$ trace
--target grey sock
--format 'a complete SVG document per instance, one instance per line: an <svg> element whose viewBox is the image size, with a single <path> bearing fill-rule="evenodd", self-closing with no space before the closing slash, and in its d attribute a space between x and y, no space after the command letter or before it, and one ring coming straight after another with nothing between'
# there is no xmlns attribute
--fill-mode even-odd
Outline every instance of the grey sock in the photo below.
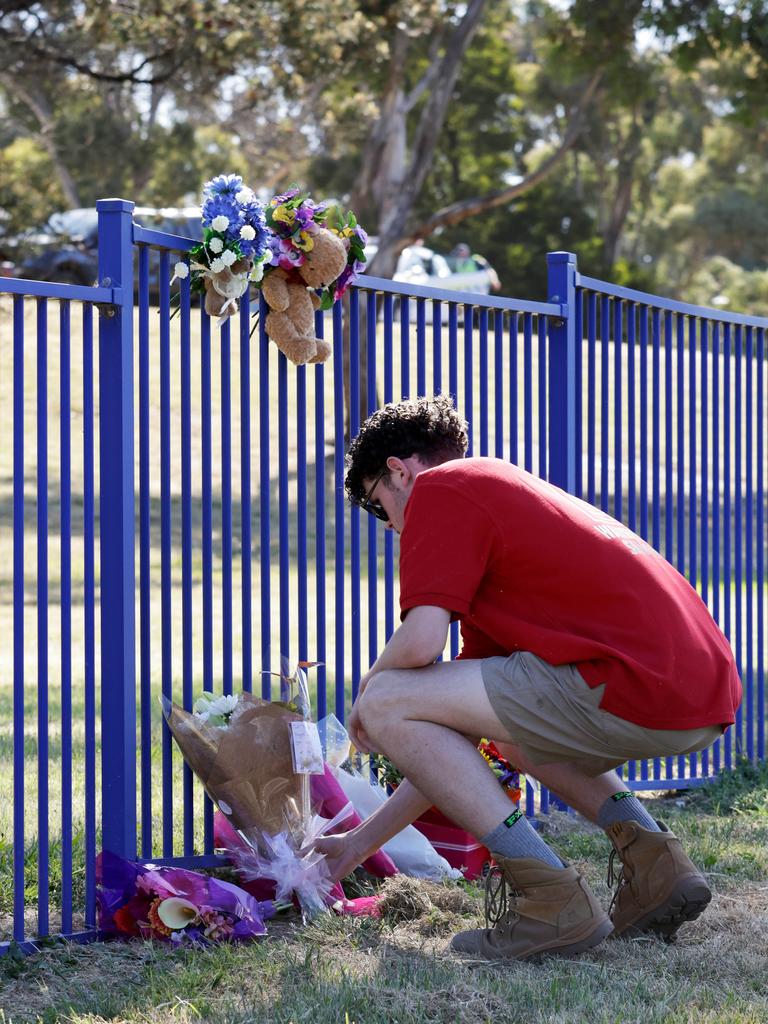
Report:
<svg viewBox="0 0 768 1024"><path fill-rule="evenodd" d="M620 821L634 821L647 830L656 832L660 831L656 822L632 793L627 791L621 791L606 799L599 811L597 822L600 827L606 830L613 824Z"/></svg>
<svg viewBox="0 0 768 1024"><path fill-rule="evenodd" d="M546 844L528 822L523 812L518 810L506 818L492 831L481 840L491 853L508 858L532 858L537 859L557 868L563 868L563 864L553 851Z"/></svg>

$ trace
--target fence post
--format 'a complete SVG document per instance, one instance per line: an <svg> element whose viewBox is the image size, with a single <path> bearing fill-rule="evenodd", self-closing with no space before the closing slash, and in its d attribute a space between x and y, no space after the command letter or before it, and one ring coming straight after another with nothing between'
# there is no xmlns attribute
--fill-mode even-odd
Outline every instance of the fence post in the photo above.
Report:
<svg viewBox="0 0 768 1024"><path fill-rule="evenodd" d="M549 252L547 256L548 284L548 301L562 304L563 318L549 320L549 337L548 464L550 481L571 493L575 493L576 479L577 440L576 419L576 323L575 319L577 259L575 254L567 252Z"/></svg>
<svg viewBox="0 0 768 1024"><path fill-rule="evenodd" d="M122 289L122 303L102 308L99 335L100 572L101 670L102 847L131 860L136 858L136 744L135 621L133 354L133 282L132 203L118 198L97 201L99 285Z"/></svg>

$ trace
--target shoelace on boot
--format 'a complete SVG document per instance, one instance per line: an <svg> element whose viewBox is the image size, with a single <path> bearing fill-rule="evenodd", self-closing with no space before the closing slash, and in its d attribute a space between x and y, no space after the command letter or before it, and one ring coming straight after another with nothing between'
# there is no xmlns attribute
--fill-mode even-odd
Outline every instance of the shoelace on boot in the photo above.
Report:
<svg viewBox="0 0 768 1024"><path fill-rule="evenodd" d="M498 865L491 866L485 879L484 900L485 923L487 928L494 928L502 921L509 909L510 900L514 902L518 892L509 888L505 877Z"/></svg>
<svg viewBox="0 0 768 1024"><path fill-rule="evenodd" d="M610 852L608 865L607 884L609 888L613 887L616 883L616 888L613 895L609 909L609 915L611 914L618 898L620 891L627 882L624 871L624 867L623 863L617 873L615 867L615 863L618 857L618 851L614 847Z"/></svg>

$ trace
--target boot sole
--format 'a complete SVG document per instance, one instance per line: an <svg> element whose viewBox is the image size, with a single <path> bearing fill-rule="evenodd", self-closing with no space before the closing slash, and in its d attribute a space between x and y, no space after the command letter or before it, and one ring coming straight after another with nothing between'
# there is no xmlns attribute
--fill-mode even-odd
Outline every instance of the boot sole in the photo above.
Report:
<svg viewBox="0 0 768 1024"><path fill-rule="evenodd" d="M483 931L476 932L478 939L476 948L470 948L473 943L464 949L451 943L452 952L466 956L481 957L488 960L535 963L542 961L545 957L558 956L566 956L584 952L598 945L613 932L613 925L607 917L599 926L574 942L570 942L564 945L543 947L535 949L524 955L518 956L506 956L502 953L482 948L480 937Z"/></svg>
<svg viewBox="0 0 768 1024"><path fill-rule="evenodd" d="M643 917L614 933L615 938L630 938L649 933L655 934L665 941L670 942L679 928L685 923L695 920L704 911L711 900L712 894L703 879L696 880L688 878L678 882L669 895L661 904Z"/></svg>
<svg viewBox="0 0 768 1024"><path fill-rule="evenodd" d="M536 951L524 957L515 958L521 961L537 963L547 957L558 956L568 956L588 951L598 945L613 933L613 923L607 918L601 925L584 938L576 942L563 946L551 947Z"/></svg>

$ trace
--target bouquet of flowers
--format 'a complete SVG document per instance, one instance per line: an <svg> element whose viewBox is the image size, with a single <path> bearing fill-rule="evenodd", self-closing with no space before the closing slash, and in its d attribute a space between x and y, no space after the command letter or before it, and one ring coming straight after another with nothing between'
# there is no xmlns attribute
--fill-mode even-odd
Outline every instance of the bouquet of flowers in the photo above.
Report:
<svg viewBox="0 0 768 1024"><path fill-rule="evenodd" d="M210 316L218 316L220 325L238 310L238 299L247 291L255 263L259 266L267 248L268 237L263 208L250 188L244 185L240 175L230 174L215 177L204 185L202 209L203 241L192 248L189 253L190 262L180 261L176 263L172 280L190 277L191 294L205 294L205 307Z"/></svg>
<svg viewBox="0 0 768 1024"><path fill-rule="evenodd" d="M208 793L243 842L228 851L245 878L269 878L277 882L277 899L287 898L295 890L306 916L325 908L332 886L321 855L306 849L320 833L337 825L311 816L309 774L325 772L317 728L309 720L308 684L302 665L291 675L282 672L283 682L298 691L289 700L269 702L248 693L218 697L204 693L191 713L165 699L163 704L166 721L189 766L202 782Z"/></svg>
<svg viewBox="0 0 768 1024"><path fill-rule="evenodd" d="M501 754L493 742L483 737L478 746L479 751L497 778L500 784L512 801L516 802L520 800L521 796L519 773ZM402 775L397 768L385 755L375 754L371 759L375 771L382 782L392 788L396 788L402 780Z"/></svg>
<svg viewBox="0 0 768 1024"><path fill-rule="evenodd" d="M266 225L270 234L268 248L262 259L262 268L255 270L255 280L277 267L287 271L296 270L311 260L315 236L323 229L330 231L341 239L347 251L347 263L340 275L321 292L321 309L328 309L340 298L365 268L366 258L364 251L368 236L351 211L345 211L327 201L315 203L308 192L301 192L298 187L292 187L287 191L272 198L265 212Z"/></svg>
<svg viewBox="0 0 768 1024"><path fill-rule="evenodd" d="M153 938L177 944L188 943L206 944L221 941L239 941L266 934L265 920L275 915L276 907L272 901L260 901L233 884L181 868L144 865L128 861L108 851L102 851L97 860L97 899L100 929L106 933L124 937Z"/></svg>

